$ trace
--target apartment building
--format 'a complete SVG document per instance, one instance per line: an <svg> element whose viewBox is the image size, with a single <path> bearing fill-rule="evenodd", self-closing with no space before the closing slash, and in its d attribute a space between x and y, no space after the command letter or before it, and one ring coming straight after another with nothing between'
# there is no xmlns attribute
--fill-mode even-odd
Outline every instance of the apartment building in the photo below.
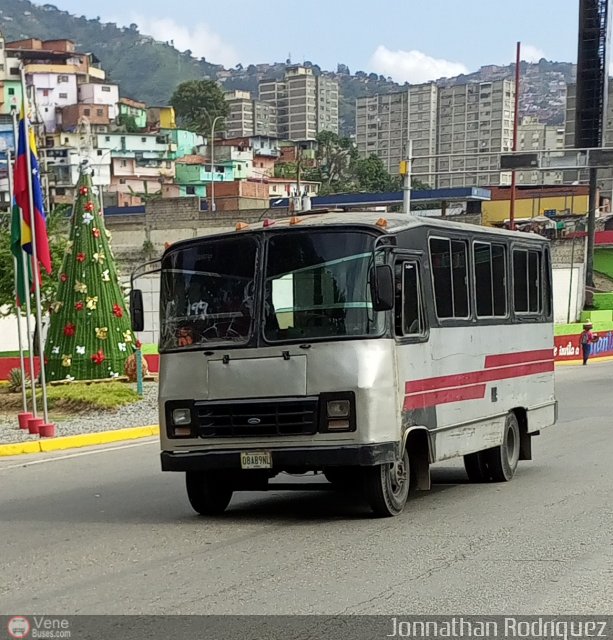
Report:
<svg viewBox="0 0 613 640"><path fill-rule="evenodd" d="M258 136L277 136L277 109L275 104L271 102L253 99L251 93L246 91L233 91L225 93L225 98L228 105L228 115L226 119L226 135L231 138Z"/></svg>
<svg viewBox="0 0 613 640"><path fill-rule="evenodd" d="M494 171L499 167L499 153L512 150L512 133L514 116L515 82L506 79L492 82L472 83L439 89L438 130L438 186L444 188L511 184L511 173Z"/></svg>
<svg viewBox="0 0 613 640"><path fill-rule="evenodd" d="M331 78L315 75L312 69L298 65L287 66L283 80L264 80L259 83L259 99L264 102L275 104L277 111L278 132L279 138L299 141L314 140L319 132L326 130L338 133L339 115L339 100L338 83Z"/></svg>
<svg viewBox="0 0 613 640"><path fill-rule="evenodd" d="M531 117L524 117L518 128L518 150L528 152L548 150L553 151L564 149L565 139L565 131L564 127L546 125ZM517 171L517 183L521 185L558 184L563 184L563 171Z"/></svg>
<svg viewBox="0 0 613 640"><path fill-rule="evenodd" d="M420 181L432 186L436 185L436 153L437 108L438 88L434 83L412 86L405 91L356 99L356 141L359 154L365 157L374 154L382 160L390 174L398 175L401 160L405 160L408 152L407 145L409 138L413 144L413 161L412 170Z"/></svg>

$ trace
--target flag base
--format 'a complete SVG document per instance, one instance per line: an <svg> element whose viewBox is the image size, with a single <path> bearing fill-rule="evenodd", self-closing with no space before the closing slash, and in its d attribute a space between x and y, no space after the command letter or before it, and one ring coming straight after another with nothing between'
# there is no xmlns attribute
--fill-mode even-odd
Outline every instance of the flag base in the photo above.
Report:
<svg viewBox="0 0 613 640"><path fill-rule="evenodd" d="M31 418L28 422L28 429L30 434L34 435L38 435L39 433L40 426L44 424L44 418Z"/></svg>
<svg viewBox="0 0 613 640"><path fill-rule="evenodd" d="M55 437L56 431L56 425L52 424L43 424L39 426L39 433L40 437Z"/></svg>
<svg viewBox="0 0 613 640"><path fill-rule="evenodd" d="M34 417L32 413L28 412L23 412L18 414L18 420L20 429L28 429L28 421Z"/></svg>

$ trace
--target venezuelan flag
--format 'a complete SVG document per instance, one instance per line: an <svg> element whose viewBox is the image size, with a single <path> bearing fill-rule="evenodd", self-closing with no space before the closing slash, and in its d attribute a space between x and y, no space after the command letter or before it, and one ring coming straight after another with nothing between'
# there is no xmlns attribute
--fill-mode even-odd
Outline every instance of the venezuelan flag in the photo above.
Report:
<svg viewBox="0 0 613 640"><path fill-rule="evenodd" d="M31 127L29 131L28 141L26 137L26 115L22 106L18 132L18 145L14 171L14 180L15 200L23 214L23 221L21 239L22 247L27 253L32 254L32 233L35 234L38 262L51 274L51 261L45 211L35 137ZM34 211L30 212L30 199L29 194L30 182L32 187ZM31 172L28 176L27 156L28 152L30 157Z"/></svg>

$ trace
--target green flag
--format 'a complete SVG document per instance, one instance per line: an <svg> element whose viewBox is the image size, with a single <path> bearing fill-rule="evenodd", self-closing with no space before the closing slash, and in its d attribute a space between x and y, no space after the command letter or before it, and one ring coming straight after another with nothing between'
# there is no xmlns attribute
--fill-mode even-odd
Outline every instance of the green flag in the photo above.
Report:
<svg viewBox="0 0 613 640"><path fill-rule="evenodd" d="M25 301L28 294L24 279L24 275L23 252L21 238L22 223L20 211L16 203L13 203L11 226L11 251L16 260L16 274L17 280L16 303L19 308ZM31 267L29 256L26 261L28 273L28 281L31 285L32 279Z"/></svg>

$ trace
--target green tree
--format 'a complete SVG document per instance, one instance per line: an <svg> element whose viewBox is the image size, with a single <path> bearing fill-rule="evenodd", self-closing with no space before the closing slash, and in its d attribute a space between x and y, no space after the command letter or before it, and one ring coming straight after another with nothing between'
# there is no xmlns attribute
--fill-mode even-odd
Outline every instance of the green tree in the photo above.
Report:
<svg viewBox="0 0 613 640"><path fill-rule="evenodd" d="M59 267L57 296L52 306L49 330L45 346L48 379L52 381L68 379L82 380L112 378L123 374L125 362L134 349L135 338L131 330L128 312L110 244L110 235L106 229L100 206L99 196L92 184L91 169L83 168L77 187L77 197L71 222L70 239L65 250L64 260Z"/></svg>
<svg viewBox="0 0 613 640"><path fill-rule="evenodd" d="M176 89L170 101L175 111L180 124L190 130L205 136L210 136L214 119L220 115L223 119L228 113L228 106L221 89L213 80L191 80L180 84ZM216 130L223 130L225 124L223 120L216 125Z"/></svg>
<svg viewBox="0 0 613 640"><path fill-rule="evenodd" d="M62 205L54 209L47 217L47 225L53 270L51 275L47 274L45 270L41 270L42 279L41 284L41 304L44 312L48 310L56 295L58 285L56 271L61 265L67 240L68 230L68 221L67 214L68 206ZM14 267L13 258L10 248L10 214L0 213L0 314L5 316L14 313L15 307L14 278Z"/></svg>
<svg viewBox="0 0 613 640"><path fill-rule="evenodd" d="M399 181L391 176L380 158L373 154L368 157L359 159L354 166L354 171L360 190L370 192L380 192L393 191L399 187Z"/></svg>

